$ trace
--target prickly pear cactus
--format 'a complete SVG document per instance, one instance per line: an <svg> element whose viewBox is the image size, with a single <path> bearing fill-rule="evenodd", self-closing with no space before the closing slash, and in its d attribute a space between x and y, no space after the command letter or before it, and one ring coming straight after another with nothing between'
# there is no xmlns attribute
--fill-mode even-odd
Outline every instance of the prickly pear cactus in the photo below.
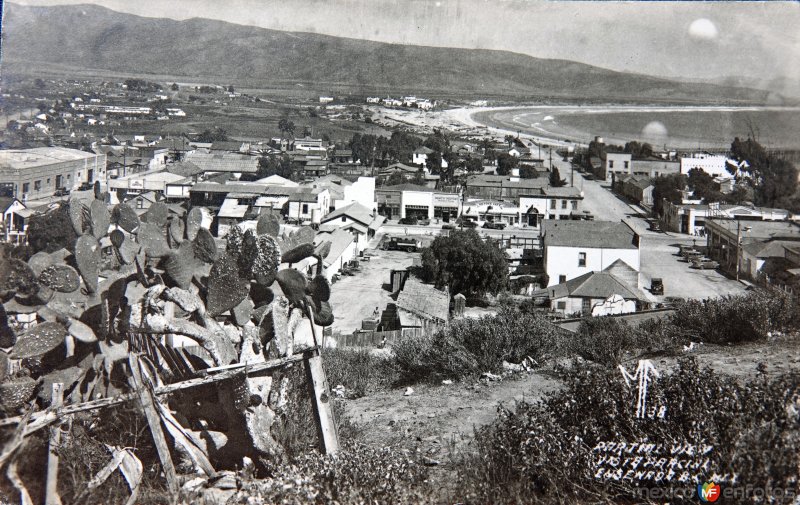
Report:
<svg viewBox="0 0 800 505"><path fill-rule="evenodd" d="M75 248L75 260L79 271L83 279L87 289L91 293L96 293L98 286L98 279L100 267L100 254L99 245L96 238L87 234L78 238Z"/></svg>
<svg viewBox="0 0 800 505"><path fill-rule="evenodd" d="M65 293L71 293L79 289L80 285L80 276L73 268L67 265L60 264L58 265L52 265L46 268L39 276L39 282L58 292Z"/></svg>

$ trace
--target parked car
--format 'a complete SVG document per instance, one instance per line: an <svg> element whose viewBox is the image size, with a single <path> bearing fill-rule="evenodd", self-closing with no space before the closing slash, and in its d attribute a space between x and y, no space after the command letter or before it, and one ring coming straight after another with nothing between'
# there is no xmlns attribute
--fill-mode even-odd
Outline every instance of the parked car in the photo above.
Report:
<svg viewBox="0 0 800 505"><path fill-rule="evenodd" d="M660 224L655 220L649 222L649 230L652 231L659 232L661 231Z"/></svg>
<svg viewBox="0 0 800 505"><path fill-rule="evenodd" d="M390 250L398 250L410 252L416 252L421 246L421 242L413 238L401 237L390 237L388 241L385 245L385 249Z"/></svg>
<svg viewBox="0 0 800 505"><path fill-rule="evenodd" d="M483 228L490 229L502 230L506 227L506 223L496 222L492 222L488 221L484 223Z"/></svg>
<svg viewBox="0 0 800 505"><path fill-rule="evenodd" d="M716 269L719 267L719 263L717 261L707 258L699 258L697 259L692 259L692 268L703 269Z"/></svg>
<svg viewBox="0 0 800 505"><path fill-rule="evenodd" d="M81 184L78 189L80 191L84 191L93 189L93 184L89 182L85 182Z"/></svg>
<svg viewBox="0 0 800 505"><path fill-rule="evenodd" d="M702 258L702 255L703 256L701 252L694 249L687 249L681 253L681 256L688 261L691 261L696 258Z"/></svg>
<svg viewBox="0 0 800 505"><path fill-rule="evenodd" d="M399 224L408 225L416 225L418 224L418 220L416 218L412 217L404 217L406 218L402 218L399 220Z"/></svg>
<svg viewBox="0 0 800 505"><path fill-rule="evenodd" d="M651 286L650 290L653 295L663 295L664 291L663 280L660 278L653 278L651 281Z"/></svg>
<svg viewBox="0 0 800 505"><path fill-rule="evenodd" d="M58 197L63 196L68 196L70 192L70 190L66 188L58 188L53 195Z"/></svg>
<svg viewBox="0 0 800 505"><path fill-rule="evenodd" d="M426 226L430 225L430 220L428 219L424 219L422 220L418 220L416 224L422 226Z"/></svg>
<svg viewBox="0 0 800 505"><path fill-rule="evenodd" d="M454 224L450 223L444 223L441 228L444 230L452 230L456 228L456 227Z"/></svg>
<svg viewBox="0 0 800 505"><path fill-rule="evenodd" d="M464 220L461 225L462 227L467 228L476 228L478 227L478 223L474 221L470 220Z"/></svg>

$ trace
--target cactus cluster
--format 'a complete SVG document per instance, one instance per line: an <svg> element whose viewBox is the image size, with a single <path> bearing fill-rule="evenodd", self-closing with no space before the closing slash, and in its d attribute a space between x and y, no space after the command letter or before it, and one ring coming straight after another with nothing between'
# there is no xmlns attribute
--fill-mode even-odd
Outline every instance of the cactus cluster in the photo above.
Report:
<svg viewBox="0 0 800 505"><path fill-rule="evenodd" d="M306 226L291 233L282 230L277 216L267 213L258 220L255 231L232 227L226 237L223 251L207 228L210 221L207 209L193 208L182 217L172 214L163 202L154 204L141 216L124 202L110 209L101 198L87 203L74 199L68 201L70 219L78 238L69 251L34 254L28 263L0 257L0 347L10 351L0 351L0 409L11 413L35 400L41 408L48 404L46 387L55 382L64 383L65 402L80 402L121 393L119 374L127 374L129 352L165 352L159 335L182 335L194 340L207 354L193 358L195 368L226 365L243 360L266 360L293 354L296 330L311 328L333 324L329 282L320 274L327 246L313 246L315 231ZM270 441L268 429L275 415L270 411L270 377L246 380L249 398L257 394L263 401L225 416L241 416L258 452L267 453ZM5 310L13 314L36 313L38 324L16 332ZM317 259L317 275L311 279L291 266L313 256ZM132 335L147 335L151 344L133 349ZM10 375L9 360L21 360L21 370ZM97 197L106 197L96 188Z"/></svg>

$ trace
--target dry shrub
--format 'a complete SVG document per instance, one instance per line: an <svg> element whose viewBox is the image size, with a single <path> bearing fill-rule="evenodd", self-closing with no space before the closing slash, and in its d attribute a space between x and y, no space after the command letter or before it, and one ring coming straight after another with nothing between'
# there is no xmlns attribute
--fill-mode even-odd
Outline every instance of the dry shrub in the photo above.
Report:
<svg viewBox="0 0 800 505"><path fill-rule="evenodd" d="M743 383L718 375L709 369L701 370L694 360L683 360L677 371L651 382L647 404L667 407L665 418L639 419L635 417L636 388L627 388L618 371L596 367L586 367L568 372L564 375L565 388L538 404L521 403L512 411L501 409L497 423L476 431L475 453L466 455L459 465L460 495L453 500L482 503L638 502L638 486L651 488L671 485L652 481L602 481L595 479L592 464L592 449L599 442L613 441L646 442L664 446L705 443L715 447L710 455L712 472L740 476L741 482L754 487L796 489L800 459L800 419L790 405L800 405L800 377L795 373L771 378L762 374Z"/></svg>

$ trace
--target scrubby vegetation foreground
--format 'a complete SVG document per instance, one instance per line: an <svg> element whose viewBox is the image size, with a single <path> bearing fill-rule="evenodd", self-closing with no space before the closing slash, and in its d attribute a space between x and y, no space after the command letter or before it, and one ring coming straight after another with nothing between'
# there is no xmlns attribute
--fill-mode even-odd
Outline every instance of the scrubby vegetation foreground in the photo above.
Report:
<svg viewBox="0 0 800 505"><path fill-rule="evenodd" d="M677 368L650 379L646 418L636 418L637 383L626 384L618 367L623 361L631 374L637 357L670 354L691 342L730 344L761 342L765 345L794 345L798 326L797 300L782 292L758 291L741 296L681 304L670 317L640 325L629 325L611 317L587 320L575 334L560 330L539 314L506 304L496 316L455 321L442 331L400 343L392 353L377 355L366 350L328 349L322 355L331 386L343 385L345 399L383 393L398 394L397 387L422 382L436 383L443 379L472 380L482 373L502 371L504 362L518 363L527 358L558 376L564 387L538 403L520 403L499 408L495 423L476 429L473 442L443 467L429 467L423 455L406 445L368 444L361 427L342 416L344 399L334 399L343 449L335 459L316 452L316 431L309 397L296 396L273 425L273 437L286 449L281 459L262 461L258 471L244 465L224 489L194 488L187 483L181 494L181 503L525 503L644 502L650 489L682 488L688 495L684 502L696 502L696 480L715 480L719 485L797 491L800 465L800 373L766 374L763 368L751 378L737 378L701 368L694 359L681 359ZM133 408L106 411L102 416L77 416L71 424L63 454L72 480L61 483L63 503L123 503L128 494L124 480L116 474L101 488L86 492L86 485L107 461L105 445L136 448L146 466L138 503L168 503L159 468L142 413ZM692 472L690 481L644 474L614 477L598 448L602 443L643 443L661 447L706 447L708 463ZM31 441L33 458L41 458L46 450L46 438ZM294 390L305 379L301 367L286 373ZM771 503L792 503L787 494L762 499ZM5 482L0 483L0 498L14 496ZM21 466L23 477L30 480L36 467ZM682 502L676 497L654 501ZM739 501L754 501L753 495Z"/></svg>

